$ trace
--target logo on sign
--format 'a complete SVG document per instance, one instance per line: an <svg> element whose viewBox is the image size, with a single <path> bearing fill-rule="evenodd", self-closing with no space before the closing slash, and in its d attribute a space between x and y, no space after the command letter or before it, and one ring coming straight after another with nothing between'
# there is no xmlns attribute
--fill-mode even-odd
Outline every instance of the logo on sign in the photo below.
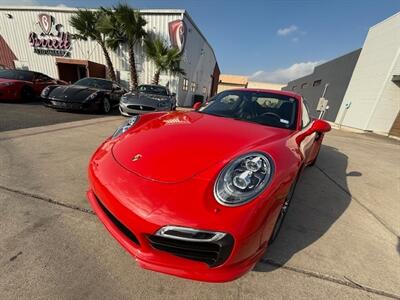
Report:
<svg viewBox="0 0 400 300"><path fill-rule="evenodd" d="M49 34L51 30L53 23L53 18L49 15L44 13L40 13L42 14L39 14L39 24L44 34Z"/></svg>
<svg viewBox="0 0 400 300"><path fill-rule="evenodd" d="M34 48L34 52L38 54L44 54L56 56L70 56L71 36L69 32L64 32L62 24L55 24L54 19L50 14L42 13L38 15L39 22L38 23L43 33L38 34L35 32L30 32L29 37L29 41L30 45ZM55 31L51 32L54 27Z"/></svg>
<svg viewBox="0 0 400 300"><path fill-rule="evenodd" d="M186 40L186 27L185 23L181 20L174 20L176 21L169 22L169 34L171 45L174 47L176 47L182 52L184 48Z"/></svg>

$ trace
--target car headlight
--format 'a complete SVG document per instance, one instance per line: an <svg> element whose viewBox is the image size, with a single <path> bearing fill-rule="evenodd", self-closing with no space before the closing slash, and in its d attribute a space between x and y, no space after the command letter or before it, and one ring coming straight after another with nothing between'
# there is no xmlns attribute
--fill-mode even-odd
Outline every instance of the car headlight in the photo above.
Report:
<svg viewBox="0 0 400 300"><path fill-rule="evenodd" d="M226 165L220 173L214 185L214 194L218 202L223 205L230 206L237 206L248 202L252 200L263 191L270 181L273 173L273 164L271 158L264 153L256 152L251 152L235 159Z"/></svg>
<svg viewBox="0 0 400 300"><path fill-rule="evenodd" d="M88 100L92 100L96 98L99 94L98 92L95 92L93 93L86 98Z"/></svg>
<svg viewBox="0 0 400 300"><path fill-rule="evenodd" d="M49 93L50 91L50 87L45 87L42 91L41 95L42 97L46 97Z"/></svg>
<svg viewBox="0 0 400 300"><path fill-rule="evenodd" d="M140 116L137 115L133 116L124 122L114 133L111 138L113 139L118 137L124 133L130 128L138 121L139 117Z"/></svg>
<svg viewBox="0 0 400 300"><path fill-rule="evenodd" d="M123 95L120 100L121 102L126 103L128 98L127 99L127 95Z"/></svg>

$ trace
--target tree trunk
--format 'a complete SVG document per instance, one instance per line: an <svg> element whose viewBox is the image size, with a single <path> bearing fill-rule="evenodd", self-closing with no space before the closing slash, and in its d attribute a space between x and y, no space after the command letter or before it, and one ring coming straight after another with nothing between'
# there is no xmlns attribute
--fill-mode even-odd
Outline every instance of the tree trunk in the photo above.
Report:
<svg viewBox="0 0 400 300"><path fill-rule="evenodd" d="M104 43L99 43L103 51L105 58L107 66L107 70L109 78L114 82L117 82L116 77L112 62L107 48L106 47Z"/></svg>
<svg viewBox="0 0 400 300"><path fill-rule="evenodd" d="M129 45L129 57L131 84L131 88L136 89L137 89L138 85L138 81L136 68L134 52L134 43L133 43Z"/></svg>
<svg viewBox="0 0 400 300"><path fill-rule="evenodd" d="M160 70L157 70L154 75L153 80L153 82L152 83L156 85L160 84L159 83L160 75Z"/></svg>

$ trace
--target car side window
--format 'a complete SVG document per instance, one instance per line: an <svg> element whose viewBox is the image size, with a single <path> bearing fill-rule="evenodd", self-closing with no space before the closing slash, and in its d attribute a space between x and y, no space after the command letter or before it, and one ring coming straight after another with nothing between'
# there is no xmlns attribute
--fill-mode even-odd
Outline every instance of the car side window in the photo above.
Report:
<svg viewBox="0 0 400 300"><path fill-rule="evenodd" d="M304 128L308 126L311 122L311 120L309 112L308 107L304 99L303 98L302 105L302 128Z"/></svg>
<svg viewBox="0 0 400 300"><path fill-rule="evenodd" d="M51 78L46 75L39 73L38 72L35 76L35 79L43 82L52 80Z"/></svg>

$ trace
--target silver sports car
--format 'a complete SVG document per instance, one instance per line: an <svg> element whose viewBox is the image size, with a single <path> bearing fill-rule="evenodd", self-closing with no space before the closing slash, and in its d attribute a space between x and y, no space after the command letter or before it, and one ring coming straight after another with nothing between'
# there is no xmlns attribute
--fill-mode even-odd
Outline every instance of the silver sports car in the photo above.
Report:
<svg viewBox="0 0 400 300"><path fill-rule="evenodd" d="M176 107L176 99L174 93L170 93L169 89L163 86L157 85L140 85L137 90L123 95L120 101L119 108L122 115L127 116L136 115L134 114L156 111L165 111L174 110Z"/></svg>

